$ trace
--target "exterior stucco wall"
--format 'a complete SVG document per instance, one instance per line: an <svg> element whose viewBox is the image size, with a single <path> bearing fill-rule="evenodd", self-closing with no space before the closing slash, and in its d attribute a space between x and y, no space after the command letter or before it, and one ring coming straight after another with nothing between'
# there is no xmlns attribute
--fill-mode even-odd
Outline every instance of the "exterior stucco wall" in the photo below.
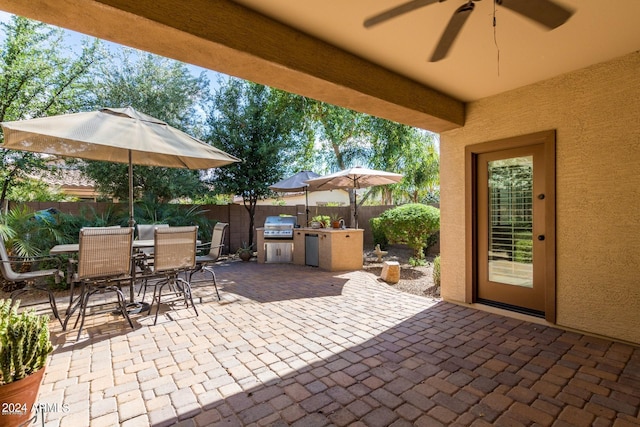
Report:
<svg viewBox="0 0 640 427"><path fill-rule="evenodd" d="M552 129L556 129L556 251L557 325L640 344L640 53L634 53L617 59L493 97L469 104L465 127L441 134L441 214L442 294L445 299L462 302L465 296L465 245L471 243L465 241L465 145Z"/></svg>

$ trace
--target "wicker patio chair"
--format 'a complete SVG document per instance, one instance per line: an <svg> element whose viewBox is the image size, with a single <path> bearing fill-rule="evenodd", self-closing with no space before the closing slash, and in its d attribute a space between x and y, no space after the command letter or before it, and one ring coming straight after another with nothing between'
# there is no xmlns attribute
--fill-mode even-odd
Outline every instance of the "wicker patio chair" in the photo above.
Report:
<svg viewBox="0 0 640 427"><path fill-rule="evenodd" d="M80 323L78 334L78 339L80 338L91 296L99 293L114 292L117 297L117 309L126 318L131 328L135 328L128 314L124 295L119 287L124 283L132 284L131 270L133 227L123 227L121 228L85 228L80 231L77 271L74 275L74 283L81 284L81 293L74 306L68 312L62 330L66 330L67 324L76 309L80 310L74 328Z"/></svg>
<svg viewBox="0 0 640 427"><path fill-rule="evenodd" d="M144 286L154 286L154 292L148 311L149 315L155 303L156 311L154 321L156 325L164 289L170 290L165 296L174 296L173 302L181 301L185 303L188 309L190 303L198 317L198 312L193 301L190 283L179 275L195 268L197 234L198 226L181 226L179 227L156 227L154 234L154 260L151 274L161 280L154 282L147 282Z"/></svg>
<svg viewBox="0 0 640 427"><path fill-rule="evenodd" d="M21 257L9 256L3 239L0 237L0 270L5 280L9 282L18 283L25 283L24 287L15 290L11 292L10 297L14 302L19 296L19 295L28 291L38 291L47 293L50 306L54 316L59 322L63 323L58 312L54 293L46 282L47 278L53 278L56 284L60 282L64 274L60 267L60 259L55 257ZM46 261L51 261L56 264L56 268L36 270L32 267ZM26 264L31 264L30 271L22 272L14 270L14 266L20 267Z"/></svg>
<svg viewBox="0 0 640 427"><path fill-rule="evenodd" d="M215 290L219 301L222 300L218 291L215 273L213 265L220 257L222 253L226 231L229 223L217 222L214 227L209 251L206 255L196 256L196 266L189 274L189 282L192 283L191 279L194 274L200 271L207 272L211 274ZM199 245L205 247L208 245Z"/></svg>

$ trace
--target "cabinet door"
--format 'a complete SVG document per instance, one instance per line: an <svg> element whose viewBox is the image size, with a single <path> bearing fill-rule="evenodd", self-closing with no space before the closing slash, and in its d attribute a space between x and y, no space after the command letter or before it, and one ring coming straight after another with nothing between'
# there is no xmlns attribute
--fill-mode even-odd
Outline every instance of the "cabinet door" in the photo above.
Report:
<svg viewBox="0 0 640 427"><path fill-rule="evenodd" d="M292 243L265 243L266 253L266 262L271 263L287 263L292 262Z"/></svg>

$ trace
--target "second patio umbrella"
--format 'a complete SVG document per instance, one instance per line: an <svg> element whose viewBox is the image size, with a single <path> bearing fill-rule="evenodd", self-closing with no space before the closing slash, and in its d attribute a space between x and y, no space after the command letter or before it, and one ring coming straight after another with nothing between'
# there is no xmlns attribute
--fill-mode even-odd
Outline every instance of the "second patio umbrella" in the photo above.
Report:
<svg viewBox="0 0 640 427"><path fill-rule="evenodd" d="M312 179L306 181L309 185L309 190L339 189L347 189L351 188L355 190L361 188L365 188L373 186L393 184L399 182L403 177L403 175L384 171L376 170L360 167L354 167L331 174ZM354 214L355 220L355 228L358 228L357 200L355 200Z"/></svg>
<svg viewBox="0 0 640 427"><path fill-rule="evenodd" d="M123 108L104 108L98 111L62 115L18 121L0 123L4 132L4 143L2 148L28 151L70 157L129 164L129 203L130 225L134 225L133 210L133 164L151 166L196 169L205 169L223 166L241 160L225 152L194 138L158 119L137 111L131 107Z"/></svg>
<svg viewBox="0 0 640 427"><path fill-rule="evenodd" d="M272 190L278 192L292 192L305 191L305 202L306 222L309 223L308 194L308 189L309 185L305 181L311 179L321 176L313 171L301 171L268 187Z"/></svg>

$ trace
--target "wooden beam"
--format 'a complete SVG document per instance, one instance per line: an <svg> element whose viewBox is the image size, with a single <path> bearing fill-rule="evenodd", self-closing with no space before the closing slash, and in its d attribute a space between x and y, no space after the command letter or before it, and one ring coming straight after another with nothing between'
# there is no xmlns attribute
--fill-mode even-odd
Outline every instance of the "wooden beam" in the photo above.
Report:
<svg viewBox="0 0 640 427"><path fill-rule="evenodd" d="M450 97L273 20L229 0L192 0L185 2L170 0L0 0L0 9L23 16L231 75L387 119L441 133L464 125L464 103Z"/></svg>

